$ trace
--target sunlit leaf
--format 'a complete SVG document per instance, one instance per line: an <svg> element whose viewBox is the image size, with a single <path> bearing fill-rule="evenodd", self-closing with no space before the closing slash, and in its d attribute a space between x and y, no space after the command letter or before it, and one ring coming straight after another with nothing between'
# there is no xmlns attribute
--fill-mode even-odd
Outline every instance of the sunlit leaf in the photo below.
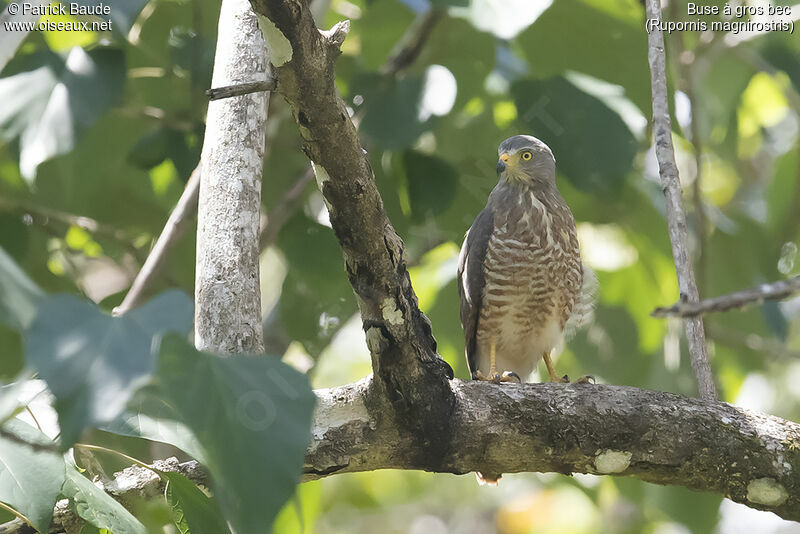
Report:
<svg viewBox="0 0 800 534"><path fill-rule="evenodd" d="M585 191L606 194L618 191L632 165L638 146L633 134L620 116L595 97L583 92L565 78L558 77L546 80L525 80L515 83L512 87L520 121L528 128L529 132L547 143L555 155L557 170L567 176L576 187Z"/></svg>
<svg viewBox="0 0 800 534"><path fill-rule="evenodd" d="M96 527L107 530L116 534L144 534L147 530L131 513L104 491L79 472L74 466L66 466L66 478L62 491L63 495L72 500L75 510L79 516Z"/></svg>
<svg viewBox="0 0 800 534"><path fill-rule="evenodd" d="M25 330L31 323L36 313L36 309L43 296L41 289L25 274L11 257L0 247L0 322L19 331Z"/></svg>
<svg viewBox="0 0 800 534"><path fill-rule="evenodd" d="M184 423L180 421L177 412L160 396L157 387L146 387L139 390L121 415L109 423L102 426L102 430L126 436L138 437L170 444L182 450L200 462L204 462L204 453L195 436Z"/></svg>
<svg viewBox="0 0 800 534"><path fill-rule="evenodd" d="M5 502L28 519L39 532L47 532L50 525L54 506L64 483L66 465L60 454L49 448L53 446L52 442L38 430L17 419L12 419L3 425L3 430L19 438L11 439L5 436L0 436L0 501ZM24 443L33 443L33 447Z"/></svg>
<svg viewBox="0 0 800 534"><path fill-rule="evenodd" d="M77 135L84 129L89 126L120 97L125 74L124 58L120 50L100 47L87 52L79 47L73 47L64 59L55 55L40 55L27 58L29 69L0 79L0 98L4 103L0 116L0 139L8 140L20 136L20 169L26 180L33 181L38 165L54 156L69 152L75 145Z"/></svg>
<svg viewBox="0 0 800 534"><path fill-rule="evenodd" d="M162 294L141 307L133 310L121 317L111 317L101 312L95 305L68 295L50 297L42 302L39 313L26 338L25 348L26 360L36 368L55 396L61 431L61 446L66 448L76 441L84 429L112 421L122 412L135 390L148 381L154 369L159 335L167 331L187 332L191 324L191 302L183 292L171 291Z"/></svg>
<svg viewBox="0 0 800 534"><path fill-rule="evenodd" d="M215 500L208 496L190 480L179 473L173 472L165 472L161 474L168 479L166 490L166 498L173 510L176 526L181 534L224 534L229 532Z"/></svg>

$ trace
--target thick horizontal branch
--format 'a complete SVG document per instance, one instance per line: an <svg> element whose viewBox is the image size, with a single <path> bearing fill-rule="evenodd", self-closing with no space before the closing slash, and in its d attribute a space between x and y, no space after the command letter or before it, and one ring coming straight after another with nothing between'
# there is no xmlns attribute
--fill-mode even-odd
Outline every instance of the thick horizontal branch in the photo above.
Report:
<svg viewBox="0 0 800 534"><path fill-rule="evenodd" d="M370 397L369 378L355 384L316 392L320 400L313 429L313 441L306 459L304 480L312 479L336 473L367 471L379 469L418 469L459 474L478 470L484 473L545 472L607 474L637 478L649 482L717 493L749 506L774 512L785 519L800 520L800 424L738 408L722 402L687 398L679 395L621 386L581 384L516 384L500 385L452 380L456 403L450 423L448 445L441 457L420 459L421 437L403 432L392 420L391 412L375 406Z"/></svg>
<svg viewBox="0 0 800 534"><path fill-rule="evenodd" d="M654 483L716 493L754 508L771 511L786 519L800 520L800 424L753 412L716 401L708 401L630 387L586 384L497 384L456 380L450 382L456 401L448 429L447 446L435 457L420 436L396 424L393 407L374 393L371 376L353 384L317 391L318 401L302 480L306 481L340 473L371 471L381 469L414 469L459 474L480 471L484 473L547 472L627 476ZM163 493L163 482L153 471L134 465L117 474L103 488L124 505L131 506L139 498L153 498ZM180 463L173 458L152 464L160 471L178 471L199 484L208 484L206 471L195 461ZM52 532L59 532L79 519L65 500L56 506ZM0 534L31 532L28 526L18 520L0 526Z"/></svg>
<svg viewBox="0 0 800 534"><path fill-rule="evenodd" d="M721 312L744 307L753 304L762 303L768 300L781 300L787 298L800 291L800 275L788 279L761 285L757 287L721 296L703 300L699 302L689 302L682 300L669 307L658 307L650 314L654 317L662 318L671 316L690 317L701 315L712 312Z"/></svg>

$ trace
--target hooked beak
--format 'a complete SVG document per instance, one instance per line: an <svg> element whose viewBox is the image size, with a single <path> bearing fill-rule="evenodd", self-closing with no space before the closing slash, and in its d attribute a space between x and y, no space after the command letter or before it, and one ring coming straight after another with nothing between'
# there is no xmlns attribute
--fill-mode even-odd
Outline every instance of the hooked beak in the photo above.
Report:
<svg viewBox="0 0 800 534"><path fill-rule="evenodd" d="M497 171L498 175L505 171L507 167L507 163L509 158L509 156L507 153L503 153L498 161L497 166Z"/></svg>

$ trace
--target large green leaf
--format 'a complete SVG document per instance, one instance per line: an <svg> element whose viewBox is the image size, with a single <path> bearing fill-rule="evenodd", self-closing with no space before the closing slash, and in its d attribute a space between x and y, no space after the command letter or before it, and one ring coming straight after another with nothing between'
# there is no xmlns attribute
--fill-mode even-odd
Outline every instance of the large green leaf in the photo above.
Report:
<svg viewBox="0 0 800 534"><path fill-rule="evenodd" d="M353 29L359 34L362 44L359 59L363 67L369 70L377 70L386 60L411 23L414 19L414 13L400 2L396 0L376 0L368 3L363 16L353 22Z"/></svg>
<svg viewBox="0 0 800 534"><path fill-rule="evenodd" d="M191 325L191 302L183 292L168 291L121 317L112 317L103 313L93 304L69 295L57 295L43 300L39 312L26 337L25 349L27 362L36 368L56 398L55 406L59 416L62 448L67 448L76 441L84 429L112 421L121 414L136 389L148 381L154 369L159 334L168 331L187 332Z"/></svg>
<svg viewBox="0 0 800 534"><path fill-rule="evenodd" d="M621 0L617 2L609 2L605 0L558 0L536 20L534 24L520 35L517 40L529 64L531 73L536 77L544 78L572 71L581 72L624 87L627 95L646 115L650 115L650 90L647 57L647 36L642 27L643 7L634 0Z"/></svg>
<svg viewBox="0 0 800 534"><path fill-rule="evenodd" d="M450 207L456 194L459 178L457 169L441 158L410 150L403 152L402 161L407 183L412 221L421 222L430 217L435 217Z"/></svg>
<svg viewBox="0 0 800 534"><path fill-rule="evenodd" d="M173 472L161 472L168 480L166 491L167 500L173 510L175 522L180 534L224 534L229 532L216 501L208 496L190 480L179 473Z"/></svg>
<svg viewBox="0 0 800 534"><path fill-rule="evenodd" d="M360 126L362 132L381 146L388 149L400 149L410 146L418 136L431 127L431 118L423 119L419 113L419 104L423 94L424 85L422 77L410 75L398 80L374 74L365 76L355 81L353 90L354 94L360 94L364 99L364 116Z"/></svg>
<svg viewBox="0 0 800 534"><path fill-rule="evenodd" d="M84 476L73 466L66 466L66 477L61 494L72 500L75 510L79 516L96 527L118 534L144 534L146 530L143 524L119 503Z"/></svg>
<svg viewBox="0 0 800 534"><path fill-rule="evenodd" d="M39 532L47 532L51 521L54 506L61 491L65 478L65 463L60 454L45 448L54 445L49 439L36 429L17 419L12 419L3 426L3 430L16 436L20 440L13 440L0 435L0 501L5 502L28 519ZM33 443L36 448L23 443Z"/></svg>
<svg viewBox="0 0 800 534"><path fill-rule="evenodd" d="M620 116L597 98L582 91L562 76L545 80L523 80L513 84L512 90L521 121L532 134L540 138L550 146L555 156L558 171L566 175L577 188L588 192L606 194L615 193L619 191L632 165L638 147L635 137Z"/></svg>
<svg viewBox="0 0 800 534"><path fill-rule="evenodd" d="M356 310L353 293L345 275L341 250L332 230L299 213L290 219L281 229L278 239L278 245L285 255L289 268L283 286L279 310L281 322L290 338L301 342L311 355L318 355L342 325Z"/></svg>
<svg viewBox="0 0 800 534"><path fill-rule="evenodd" d="M112 22L112 29L124 35L128 33L147 0L77 0L78 4L94 8L98 6L108 6L109 10L109 17Z"/></svg>
<svg viewBox="0 0 800 534"><path fill-rule="evenodd" d="M163 339L159 361L158 381L163 393L196 436L204 450L215 496L220 502L224 515L235 533L268 532L273 520L283 504L288 500L300 478L304 455L310 438L310 423L315 400L306 377L274 357L264 356L236 355L221 357L198 352L185 341L174 335Z"/></svg>
<svg viewBox="0 0 800 534"><path fill-rule="evenodd" d="M36 308L43 295L41 289L25 274L8 254L0 246L0 322L19 331L25 330L30 324L36 313Z"/></svg>
<svg viewBox="0 0 800 534"><path fill-rule="evenodd" d="M121 50L99 47L88 52L79 47L74 47L64 59L53 54L35 56L27 59L29 69L0 79L0 101L5 102L0 112L0 138L7 140L20 136L20 169L23 176L30 181L34 179L38 165L56 155L71 151L81 130L89 126L121 96L125 75L124 59Z"/></svg>
<svg viewBox="0 0 800 534"><path fill-rule="evenodd" d="M204 462L204 455L203 450L194 435L185 424L180 421L175 409L171 406L161 397L157 388L152 386L148 386L138 391L126 409L119 417L107 424L102 426L102 430L126 436L137 437L170 444L182 450L200 462Z"/></svg>

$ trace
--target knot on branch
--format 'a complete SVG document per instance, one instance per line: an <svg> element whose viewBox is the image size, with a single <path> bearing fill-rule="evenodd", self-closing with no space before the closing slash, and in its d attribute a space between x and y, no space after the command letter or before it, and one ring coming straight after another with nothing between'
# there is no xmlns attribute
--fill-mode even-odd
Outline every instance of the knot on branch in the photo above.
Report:
<svg viewBox="0 0 800 534"><path fill-rule="evenodd" d="M346 37L350 29L350 20L345 20L336 24L329 30L320 30L320 32L329 47L334 49L338 52Z"/></svg>

